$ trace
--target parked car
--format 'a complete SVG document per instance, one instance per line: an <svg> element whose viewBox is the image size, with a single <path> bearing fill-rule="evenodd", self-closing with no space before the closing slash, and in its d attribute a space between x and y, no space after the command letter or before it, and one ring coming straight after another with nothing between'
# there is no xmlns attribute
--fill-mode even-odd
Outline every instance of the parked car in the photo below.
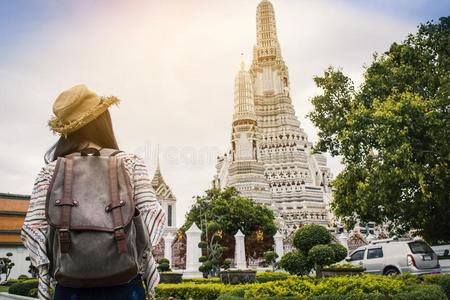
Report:
<svg viewBox="0 0 450 300"><path fill-rule="evenodd" d="M374 241L367 245L359 247L355 250L345 259L348 263L365 268L365 272L370 273L388 275L392 275L406 272L417 275L422 274L430 274L441 273L438 256L428 244L422 240L409 240L387 239L383 240Z"/></svg>

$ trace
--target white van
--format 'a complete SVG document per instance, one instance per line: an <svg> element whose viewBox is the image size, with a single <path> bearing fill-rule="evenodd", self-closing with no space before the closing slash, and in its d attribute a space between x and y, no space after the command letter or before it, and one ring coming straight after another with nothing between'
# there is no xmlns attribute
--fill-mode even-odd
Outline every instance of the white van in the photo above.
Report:
<svg viewBox="0 0 450 300"><path fill-rule="evenodd" d="M430 274L441 273L441 269L439 263L438 256L424 240L409 240L387 239L383 240L374 241L368 245L362 246L353 251L345 260L352 265L364 267L365 272L377 274L392 275L406 272L417 275L422 274Z"/></svg>

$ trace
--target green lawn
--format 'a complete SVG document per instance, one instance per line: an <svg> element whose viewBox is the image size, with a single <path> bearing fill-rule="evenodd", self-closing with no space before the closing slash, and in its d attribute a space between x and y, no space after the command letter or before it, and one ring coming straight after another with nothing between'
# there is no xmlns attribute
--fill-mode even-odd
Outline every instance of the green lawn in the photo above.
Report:
<svg viewBox="0 0 450 300"><path fill-rule="evenodd" d="M8 292L8 288L10 287L6 286L0 286L0 292Z"/></svg>

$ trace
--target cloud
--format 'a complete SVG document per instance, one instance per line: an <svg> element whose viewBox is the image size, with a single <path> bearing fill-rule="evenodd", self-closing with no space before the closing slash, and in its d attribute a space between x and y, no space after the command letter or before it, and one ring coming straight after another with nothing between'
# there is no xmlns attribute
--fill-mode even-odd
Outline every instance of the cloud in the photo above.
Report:
<svg viewBox="0 0 450 300"><path fill-rule="evenodd" d="M233 102L233 79L239 67L240 53L243 52L249 66L255 37L255 20L256 0L197 0L155 1L81 1L47 5L45 16L36 21L31 13L25 15L19 37L16 30L4 35L7 42L0 43L0 99L1 103L0 134L2 145L0 152L0 192L29 193L35 176L42 164L43 153L56 139L47 129L46 122L51 114L52 102L61 91L81 81L103 96L113 94L123 100L119 108L111 108L117 137L122 149L131 152L137 152L145 157L152 173L155 167L157 143L161 145L162 173L178 198L177 221L180 226L194 195L200 194L209 187L215 168L214 158L229 148ZM393 41L400 41L410 32L415 32L417 23L416 19L400 18L341 1L291 1L274 1L283 56L289 68L293 100L297 115L311 140L316 141L316 129L304 116L312 109L309 98L320 92L314 86L312 77L323 72L328 65L339 66L357 82L361 81L364 63L369 65L373 51L384 52ZM331 159L330 164L335 174L341 169L338 159ZM22 19L9 18L11 29Z"/></svg>

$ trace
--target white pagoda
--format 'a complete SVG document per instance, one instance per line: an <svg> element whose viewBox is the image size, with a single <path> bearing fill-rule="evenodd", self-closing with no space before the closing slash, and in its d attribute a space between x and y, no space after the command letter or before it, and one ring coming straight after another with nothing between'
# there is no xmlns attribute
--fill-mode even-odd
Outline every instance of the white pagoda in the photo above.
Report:
<svg viewBox="0 0 450 300"><path fill-rule="evenodd" d="M249 71L245 70L243 62L235 80L234 112L233 116L231 140L231 149L228 154L218 157L213 184L217 189L233 185L241 194L274 209L285 236L303 224L314 223L327 226L329 219L328 206L331 199L330 181L332 177L325 157L321 154L314 154L312 150L313 144L308 141L307 135L301 127L294 110L289 92L289 78L288 69L283 59L277 36L275 17L273 6L268 0L263 0L258 4L256 16L257 41L253 51L253 61Z"/></svg>

